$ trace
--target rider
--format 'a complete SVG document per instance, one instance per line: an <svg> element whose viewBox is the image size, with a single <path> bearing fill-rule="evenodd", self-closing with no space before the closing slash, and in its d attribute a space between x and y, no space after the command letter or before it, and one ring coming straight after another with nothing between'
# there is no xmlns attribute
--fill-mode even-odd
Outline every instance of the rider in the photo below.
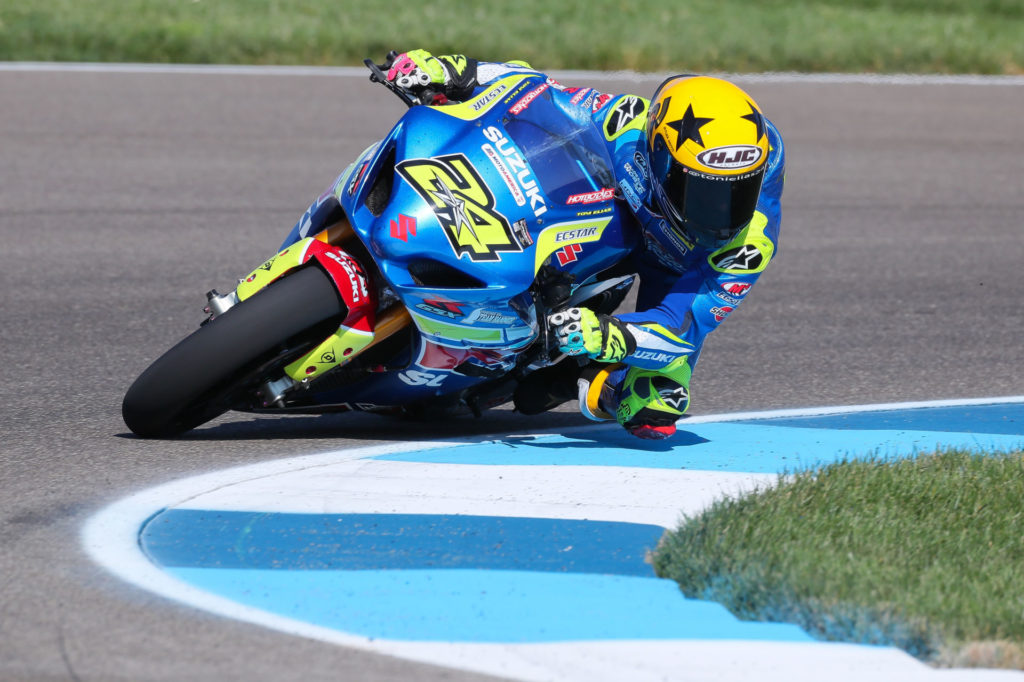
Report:
<svg viewBox="0 0 1024 682"><path fill-rule="evenodd" d="M689 382L705 337L739 305L777 250L784 174L784 147L779 133L750 96L734 84L714 78L680 74L663 81L649 101L634 95L607 95L588 88L567 88L547 78L552 100L584 125L593 125L605 136L615 168L616 196L628 202L635 227L643 234L642 247L634 256L634 269L641 277L636 313L600 315L585 308L569 308L549 315L548 325L557 336L562 353L593 359L577 382L581 410L590 420L616 420L636 437L660 439L675 434L675 422L689 408ZM510 74L537 74L526 62L488 63L456 55L436 57L421 49L396 56L387 74L388 81L410 92L434 91L433 104L470 99L480 88ZM571 398L555 390L538 404L517 392L517 408L526 413L539 412Z"/></svg>

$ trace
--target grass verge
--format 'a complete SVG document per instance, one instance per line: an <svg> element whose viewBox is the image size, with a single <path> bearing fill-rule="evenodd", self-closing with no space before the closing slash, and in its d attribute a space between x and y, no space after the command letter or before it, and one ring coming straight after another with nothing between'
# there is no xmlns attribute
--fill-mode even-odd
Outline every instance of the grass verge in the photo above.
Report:
<svg viewBox="0 0 1024 682"><path fill-rule="evenodd" d="M42 2L0 0L0 60L295 64L360 64L365 56L381 59L388 49L427 48L437 53L459 52L487 60L527 59L540 69L629 69L641 71L823 71L1024 74L1024 4L1017 0L781 0L691 0L680 4L655 0L598 0L552 3L547 0L521 0L515 3L466 3L461 0L433 0L425 6L389 11L376 4L351 0L51 0Z"/></svg>
<svg viewBox="0 0 1024 682"><path fill-rule="evenodd" d="M951 449L910 459L842 462L780 478L778 485L740 498L723 499L665 536L653 558L657 574L677 581L686 596L721 602L741 619L795 622L820 639L896 646L937 665L1024 668L1024 452L983 454Z"/></svg>

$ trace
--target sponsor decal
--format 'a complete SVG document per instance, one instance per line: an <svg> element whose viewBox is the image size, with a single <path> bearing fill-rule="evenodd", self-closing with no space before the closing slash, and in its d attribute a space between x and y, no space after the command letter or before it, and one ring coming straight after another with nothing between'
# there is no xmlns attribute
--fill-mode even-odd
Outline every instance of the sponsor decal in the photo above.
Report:
<svg viewBox="0 0 1024 682"><path fill-rule="evenodd" d="M517 115L529 107L530 104L542 93L549 88L549 83L544 83L526 94L513 105L509 108L510 113Z"/></svg>
<svg viewBox="0 0 1024 682"><path fill-rule="evenodd" d="M684 254L693 250L694 244L683 238L677 231L670 227L664 219L659 220L660 233L665 235L675 248Z"/></svg>
<svg viewBox="0 0 1024 682"><path fill-rule="evenodd" d="M417 223L415 218L400 213L398 221L390 220L390 233L391 237L407 242L409 236L416 236Z"/></svg>
<svg viewBox="0 0 1024 682"><path fill-rule="evenodd" d="M635 163L644 177L647 177L647 158L642 152L638 151L634 153L633 159Z"/></svg>
<svg viewBox="0 0 1024 682"><path fill-rule="evenodd" d="M633 167L630 163L626 162L623 167L631 179L638 194L643 194L646 188L646 184L644 180L641 176Z"/></svg>
<svg viewBox="0 0 1024 682"><path fill-rule="evenodd" d="M416 308L437 316L444 317L449 319L456 320L462 317L462 310L456 305L448 302L436 300L425 300L415 305Z"/></svg>
<svg viewBox="0 0 1024 682"><path fill-rule="evenodd" d="M706 150L697 155L697 160L706 167L720 169L736 169L749 167L755 165L760 161L763 152L761 148L753 145L728 145Z"/></svg>
<svg viewBox="0 0 1024 682"><path fill-rule="evenodd" d="M408 385L413 386L421 386L440 387L448 375L446 374L435 374L420 370L410 369L398 374L399 379Z"/></svg>
<svg viewBox="0 0 1024 682"><path fill-rule="evenodd" d="M613 207L609 206L602 207L591 210L580 211L576 213L577 216L582 217L592 216L599 215L603 213L607 213L613 211Z"/></svg>
<svg viewBox="0 0 1024 682"><path fill-rule="evenodd" d="M737 305L740 303L741 299L723 293L718 291L713 291L712 294L714 298L725 303L732 305Z"/></svg>
<svg viewBox="0 0 1024 682"><path fill-rule="evenodd" d="M729 306L715 306L710 309L711 314L715 317L716 321L719 322L723 321L734 309L733 307Z"/></svg>
<svg viewBox="0 0 1024 682"><path fill-rule="evenodd" d="M576 241L581 240L585 238L595 236L599 228L596 226L590 226L588 227L578 228L555 233L554 240L557 244L559 242Z"/></svg>
<svg viewBox="0 0 1024 682"><path fill-rule="evenodd" d="M581 89L575 88L567 89L566 92L573 92L578 90L569 102L573 105L579 105L587 95L587 94L591 92L591 88L585 88Z"/></svg>
<svg viewBox="0 0 1024 682"><path fill-rule="evenodd" d="M572 244L568 244L560 250L556 252L560 265L564 266L571 262L575 262L577 260L577 256L583 249L582 245L574 243Z"/></svg>
<svg viewBox="0 0 1024 682"><path fill-rule="evenodd" d="M753 270L760 266L763 259L762 253L756 246L749 244L745 244L740 246L718 254L712 257L711 261L714 266L720 270L724 271L731 270Z"/></svg>
<svg viewBox="0 0 1024 682"><path fill-rule="evenodd" d="M627 180L624 179L620 181L619 186L631 208L634 212L638 212L641 207L641 200Z"/></svg>
<svg viewBox="0 0 1024 682"><path fill-rule="evenodd" d="M508 86L503 83L479 96L477 99L470 103L470 107L473 111L480 112L493 102L507 90Z"/></svg>
<svg viewBox="0 0 1024 682"><path fill-rule="evenodd" d="M612 219L607 215L602 218L577 220L555 224L545 229L538 235L534 266L535 272L555 253L568 244L577 243L587 243L599 240L604 230ZM573 253L565 252L562 258L570 258L570 262L575 259L576 249Z"/></svg>
<svg viewBox="0 0 1024 682"><path fill-rule="evenodd" d="M728 282L722 285L723 290L733 296L739 298L743 298L752 287L752 283L740 282Z"/></svg>
<svg viewBox="0 0 1024 682"><path fill-rule="evenodd" d="M516 239L523 249L527 248L533 244L533 239L530 233L525 219L519 219L513 225L513 230Z"/></svg>
<svg viewBox="0 0 1024 682"><path fill-rule="evenodd" d="M563 91L567 90L567 88L550 77L546 79L546 84L552 88L556 90Z"/></svg>
<svg viewBox="0 0 1024 682"><path fill-rule="evenodd" d="M345 272L350 281L352 289L352 298L355 303L368 296L368 292L365 275L355 261L347 256L335 253L331 251L325 251L324 255L339 264Z"/></svg>
<svg viewBox="0 0 1024 682"><path fill-rule="evenodd" d="M473 324L477 322L499 325L509 325L519 321L518 317L484 309L476 309L468 316L461 321L466 324Z"/></svg>
<svg viewBox="0 0 1024 682"><path fill-rule="evenodd" d="M602 93L594 100L592 108L592 113L596 113L606 105L611 99L613 95Z"/></svg>
<svg viewBox="0 0 1024 682"><path fill-rule="evenodd" d="M503 252L521 252L524 248L515 240L509 220L495 208L495 197L476 169L464 154L455 154L432 158L403 160L396 165L396 169L402 178L414 189L433 211L457 258L466 255L471 261L499 261Z"/></svg>
<svg viewBox="0 0 1024 682"><path fill-rule="evenodd" d="M675 356L661 351L645 350L634 352L631 357L638 360L643 360L660 363L668 363L672 361Z"/></svg>
<svg viewBox="0 0 1024 682"><path fill-rule="evenodd" d="M615 190L613 188L605 188L597 191L573 195L569 196L566 201L567 205L580 204L588 204L613 199Z"/></svg>
<svg viewBox="0 0 1024 682"><path fill-rule="evenodd" d="M687 389L683 386L670 379L663 377L653 377L652 383L660 398L669 406L681 412L685 410L689 402L689 397Z"/></svg>
<svg viewBox="0 0 1024 682"><path fill-rule="evenodd" d="M490 126L483 131L486 138L493 143L513 172L516 180L523 190L533 212L536 217L543 215L547 210L545 198L524 159L510 140L496 126Z"/></svg>
<svg viewBox="0 0 1024 682"><path fill-rule="evenodd" d="M582 109L592 109L593 103L597 94L600 94L595 90L589 94L581 104Z"/></svg>
<svg viewBox="0 0 1024 682"><path fill-rule="evenodd" d="M621 99L607 114L604 125L605 135L609 140L613 139L623 132L632 123L646 112L646 102L641 98L630 95Z"/></svg>
<svg viewBox="0 0 1024 682"><path fill-rule="evenodd" d="M508 188L518 206L524 206L526 202L526 198L511 172L505 164L498 152L489 144L483 144L481 148L495 167L504 182Z"/></svg>

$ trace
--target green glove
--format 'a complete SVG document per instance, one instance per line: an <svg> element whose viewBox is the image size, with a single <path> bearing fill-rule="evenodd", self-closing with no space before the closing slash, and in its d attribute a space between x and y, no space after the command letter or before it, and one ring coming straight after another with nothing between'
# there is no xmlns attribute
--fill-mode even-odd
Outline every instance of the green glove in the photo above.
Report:
<svg viewBox="0 0 1024 682"><path fill-rule="evenodd" d="M568 355L584 355L602 362L619 362L636 349L636 343L631 332L616 318L606 315L598 315L586 308L570 308L554 313L548 317L548 324L558 340L560 350Z"/></svg>
<svg viewBox="0 0 1024 682"><path fill-rule="evenodd" d="M403 89L408 90L423 88L432 84L437 85L444 85L448 79L444 66L436 57L424 50L414 50L397 55L387 73L387 79Z"/></svg>
<svg viewBox="0 0 1024 682"><path fill-rule="evenodd" d="M387 79L402 89L416 93L424 88L431 87L444 93L448 97L460 102L471 95L476 85L476 60L471 60L462 55L444 55L436 57L425 50L419 49L397 55L387 73Z"/></svg>

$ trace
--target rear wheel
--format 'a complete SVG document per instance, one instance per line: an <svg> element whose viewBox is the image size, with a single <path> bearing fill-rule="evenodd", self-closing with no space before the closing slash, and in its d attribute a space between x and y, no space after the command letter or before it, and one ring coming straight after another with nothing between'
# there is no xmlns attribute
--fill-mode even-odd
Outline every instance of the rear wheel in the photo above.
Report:
<svg viewBox="0 0 1024 682"><path fill-rule="evenodd" d="M287 275L252 297L236 305L171 348L138 377L125 396L122 406L123 420L135 434L145 437L174 436L197 426L237 406L245 407L257 385L335 331L347 312L331 280L319 267L311 265Z"/></svg>

